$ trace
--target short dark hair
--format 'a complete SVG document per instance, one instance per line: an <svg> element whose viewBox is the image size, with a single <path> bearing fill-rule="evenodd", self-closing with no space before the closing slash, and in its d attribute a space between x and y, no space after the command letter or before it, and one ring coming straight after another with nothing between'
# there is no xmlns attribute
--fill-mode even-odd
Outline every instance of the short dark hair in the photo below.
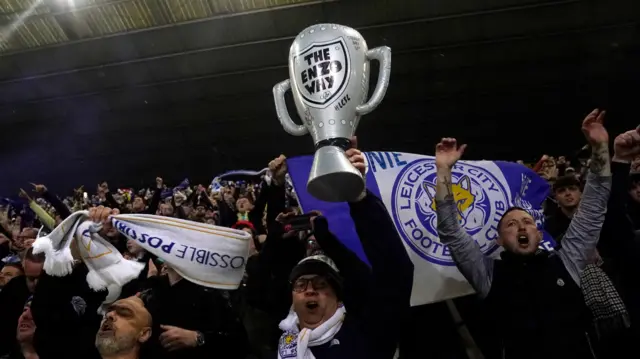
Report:
<svg viewBox="0 0 640 359"><path fill-rule="evenodd" d="M21 264L21 262L16 262L18 263L7 263L2 267L12 267L17 269L21 272L24 272L24 270Z"/></svg>
<svg viewBox="0 0 640 359"><path fill-rule="evenodd" d="M24 261L30 261L36 263L44 263L45 259L45 257L44 253L40 253L36 254L33 253L33 247L32 247L27 250L27 251L24 258Z"/></svg>
<svg viewBox="0 0 640 359"><path fill-rule="evenodd" d="M531 215L528 211L521 207L515 206L514 206L507 209L498 222L497 227L498 233L500 233L501 226L504 219L508 213L512 212L517 210L522 211L530 215Z"/></svg>
<svg viewBox="0 0 640 359"><path fill-rule="evenodd" d="M553 186L553 191L555 192L559 190L560 189L569 187L574 186L580 188L581 183L580 182L575 175L568 175L560 177L555 181L555 182Z"/></svg>

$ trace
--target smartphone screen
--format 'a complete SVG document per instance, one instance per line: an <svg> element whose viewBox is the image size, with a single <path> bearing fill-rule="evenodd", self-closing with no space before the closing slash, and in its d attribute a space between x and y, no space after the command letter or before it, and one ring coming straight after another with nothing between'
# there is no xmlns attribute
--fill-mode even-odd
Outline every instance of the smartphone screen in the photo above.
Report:
<svg viewBox="0 0 640 359"><path fill-rule="evenodd" d="M301 231L303 230L307 230L311 229L311 227L310 218L315 215L313 214L302 214L304 215L300 215L288 218L285 223L286 224L291 225L291 230Z"/></svg>

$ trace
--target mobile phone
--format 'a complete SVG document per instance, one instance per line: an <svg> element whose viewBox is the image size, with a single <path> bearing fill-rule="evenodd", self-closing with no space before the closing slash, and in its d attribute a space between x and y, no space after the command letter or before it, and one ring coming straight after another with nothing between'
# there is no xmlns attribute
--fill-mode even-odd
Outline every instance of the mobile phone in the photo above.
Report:
<svg viewBox="0 0 640 359"><path fill-rule="evenodd" d="M286 225L290 225L292 230L298 231L309 230L311 229L311 225L310 220L312 216L318 216L315 214L304 214L287 218L284 224Z"/></svg>

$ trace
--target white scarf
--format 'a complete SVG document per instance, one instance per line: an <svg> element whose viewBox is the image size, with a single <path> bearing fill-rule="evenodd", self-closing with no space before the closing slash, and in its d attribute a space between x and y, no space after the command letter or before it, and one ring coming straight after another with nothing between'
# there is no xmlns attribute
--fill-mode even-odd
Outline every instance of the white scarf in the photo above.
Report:
<svg viewBox="0 0 640 359"><path fill-rule="evenodd" d="M111 217L112 224L119 232L171 265L181 277L202 286L224 289L236 289L242 279L249 249L250 234L242 231L184 220L144 214L124 214ZM138 276L145 265L136 261L125 259L112 244L98 234L101 226L88 220L88 212L83 211L72 214L47 236L38 238L33 245L34 253L45 253L44 271L53 276L64 276L72 273L74 260L71 251L71 243L75 240L81 258L88 268L87 282L92 289L97 290L109 289L109 294L104 303L110 303L118 298L122 286Z"/></svg>
<svg viewBox="0 0 640 359"><path fill-rule="evenodd" d="M278 359L294 358L301 359L315 359L315 358L309 347L319 346L332 340L339 331L347 313L343 305L339 306L334 315L318 327L314 329L306 329L299 330L299 321L296 313L291 310L288 316L280 322L279 326L284 332L280 339L278 347Z"/></svg>

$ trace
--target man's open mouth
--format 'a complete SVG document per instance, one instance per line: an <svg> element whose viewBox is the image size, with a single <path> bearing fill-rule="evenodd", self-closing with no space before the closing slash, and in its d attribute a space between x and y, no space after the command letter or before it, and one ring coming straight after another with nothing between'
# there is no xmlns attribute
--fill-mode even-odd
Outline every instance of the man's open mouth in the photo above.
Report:
<svg viewBox="0 0 640 359"><path fill-rule="evenodd" d="M113 331L113 326L111 322L105 322L100 328L100 332L109 332Z"/></svg>
<svg viewBox="0 0 640 359"><path fill-rule="evenodd" d="M517 239L519 244L524 245L529 243L529 241L528 236L524 235L518 235Z"/></svg>
<svg viewBox="0 0 640 359"><path fill-rule="evenodd" d="M316 301L310 301L306 303L306 308L310 310L313 310L319 307L318 303Z"/></svg>

